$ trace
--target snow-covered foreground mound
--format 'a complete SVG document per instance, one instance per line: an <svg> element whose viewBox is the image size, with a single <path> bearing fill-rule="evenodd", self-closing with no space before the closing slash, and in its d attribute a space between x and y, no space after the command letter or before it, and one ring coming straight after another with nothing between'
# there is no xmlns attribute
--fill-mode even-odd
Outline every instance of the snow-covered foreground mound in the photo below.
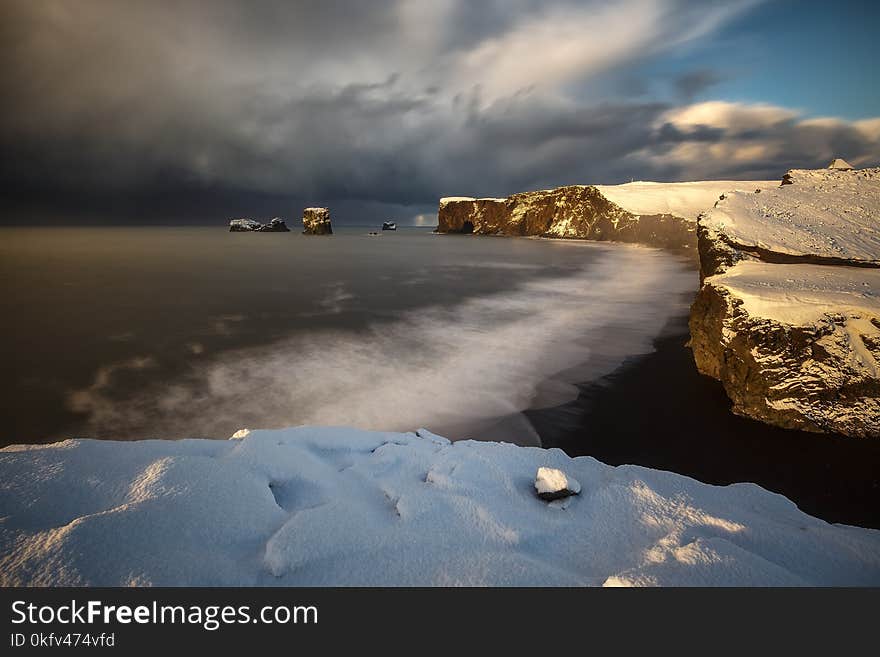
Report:
<svg viewBox="0 0 880 657"><path fill-rule="evenodd" d="M561 451L473 441L452 443L428 433L376 433L349 429L304 427L294 429L250 432L241 439L127 442L67 441L47 446L16 446L0 451L0 583L7 585L743 585L880 585L880 531L826 524L801 512L788 500L749 483L716 488L679 475L632 466L608 467L589 457L570 459ZM549 504L537 498L533 482L538 466L556 467L581 483L580 495Z"/></svg>

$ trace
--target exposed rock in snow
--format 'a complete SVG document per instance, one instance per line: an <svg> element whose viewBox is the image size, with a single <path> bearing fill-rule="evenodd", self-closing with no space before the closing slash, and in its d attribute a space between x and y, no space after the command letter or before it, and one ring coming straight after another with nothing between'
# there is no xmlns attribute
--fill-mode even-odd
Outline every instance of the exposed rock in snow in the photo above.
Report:
<svg viewBox="0 0 880 657"><path fill-rule="evenodd" d="M880 168L852 171L825 169L812 171L794 170L785 175L789 184L757 194L731 193L700 218L698 231L703 285L692 308L690 324L695 361L700 371L720 380L734 404L734 412L780 426L864 437L880 437L880 220Z"/></svg>
<svg viewBox="0 0 880 657"><path fill-rule="evenodd" d="M535 488L539 498L549 501L565 498L579 493L581 489L579 482L574 479L569 477L560 470L541 466L538 469L535 480Z"/></svg>
<svg viewBox="0 0 880 657"><path fill-rule="evenodd" d="M332 229L330 217L330 212L328 208L305 208L303 211L303 234L319 235L332 234Z"/></svg>
<svg viewBox="0 0 880 657"><path fill-rule="evenodd" d="M614 186L570 186L549 190L519 193L503 199L495 198L448 197L441 199L438 217L438 232L516 235L620 241L672 248L687 248L696 246L695 226L698 214L711 206L721 193L735 189L752 189L770 184L764 181L710 181L693 183L650 183L640 182Z"/></svg>
<svg viewBox="0 0 880 657"><path fill-rule="evenodd" d="M46 446L13 446L0 451L0 585L15 585L596 585L880 585L880 531L829 524L800 512L790 500L749 483L714 487L676 474L632 466L610 467L588 457L572 459L560 451L483 442L451 442L430 433L377 433L338 428L302 427L276 431L252 431L241 439L121 442L73 440ZM538 466L557 468L584 484L580 495L568 498L567 513L548 513L547 505L535 496L532 484Z"/></svg>

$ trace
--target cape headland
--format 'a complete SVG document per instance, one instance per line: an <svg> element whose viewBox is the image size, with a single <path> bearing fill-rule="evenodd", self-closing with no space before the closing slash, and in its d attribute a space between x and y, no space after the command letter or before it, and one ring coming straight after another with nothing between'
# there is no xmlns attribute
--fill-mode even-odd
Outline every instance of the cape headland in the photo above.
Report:
<svg viewBox="0 0 880 657"><path fill-rule="evenodd" d="M697 250L696 223L699 213L710 206L722 194L733 189L753 189L776 184L770 181L712 181L673 183L640 182L617 185L572 185L546 190L519 193L503 198L446 197L440 200L437 232L583 239L635 243L667 248Z"/></svg>
<svg viewBox="0 0 880 657"><path fill-rule="evenodd" d="M708 181L673 183L636 182L614 186L573 186L515 194L505 198L446 197L440 200L437 232L621 241L692 252L700 261L701 287L691 310L690 327L694 359L699 371L719 380L733 403L733 412L777 426L857 437L880 438L880 169L854 169L837 159L827 169L790 171L779 181Z"/></svg>

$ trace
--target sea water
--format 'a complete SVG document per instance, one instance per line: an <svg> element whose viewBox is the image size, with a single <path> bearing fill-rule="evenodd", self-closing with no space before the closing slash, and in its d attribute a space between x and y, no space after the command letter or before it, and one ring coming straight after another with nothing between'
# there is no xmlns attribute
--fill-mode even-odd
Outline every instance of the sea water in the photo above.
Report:
<svg viewBox="0 0 880 657"><path fill-rule="evenodd" d="M369 429L404 431L424 427L451 438L495 439L538 446L542 440L522 411L562 404L578 395L575 385L609 374L629 356L647 352L668 318L686 312L686 291L697 289L695 268L669 253L638 246L578 241L433 234L428 228L404 228L371 236L368 228L337 227L333 236L308 236L292 233L230 233L220 226L209 228L7 228L0 230L2 396L0 423L2 444L40 442L76 436L115 439L203 437L226 438L240 428L273 428L303 424L346 425Z"/></svg>

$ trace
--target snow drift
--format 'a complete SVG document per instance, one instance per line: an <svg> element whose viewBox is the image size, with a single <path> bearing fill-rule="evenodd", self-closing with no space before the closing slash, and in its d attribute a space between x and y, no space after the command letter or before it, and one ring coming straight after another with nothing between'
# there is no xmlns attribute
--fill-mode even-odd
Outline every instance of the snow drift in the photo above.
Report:
<svg viewBox="0 0 880 657"><path fill-rule="evenodd" d="M0 582L4 585L478 585L880 585L880 531L829 524L800 512L790 500L748 483L716 488L676 474L632 466L609 467L589 457L569 458L562 451L465 440L455 444L421 429L418 433L383 433L337 428L302 427L275 431L241 431L230 441L193 440L121 442L70 440L47 446L13 446L0 451ZM533 485L538 467L558 468L580 483L581 491L561 504L538 499Z"/></svg>

